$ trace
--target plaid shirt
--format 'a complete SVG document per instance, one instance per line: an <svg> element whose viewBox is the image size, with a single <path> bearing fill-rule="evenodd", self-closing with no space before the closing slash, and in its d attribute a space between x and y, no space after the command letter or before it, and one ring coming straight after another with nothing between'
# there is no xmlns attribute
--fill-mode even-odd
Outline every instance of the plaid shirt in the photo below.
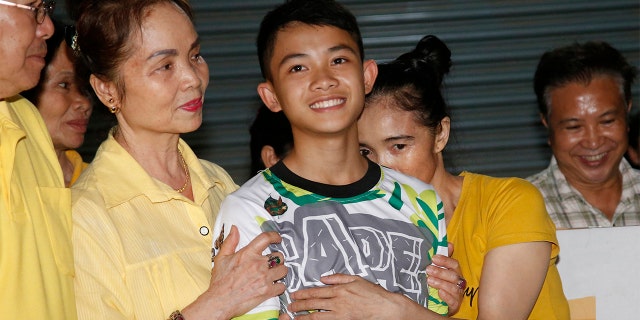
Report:
<svg viewBox="0 0 640 320"><path fill-rule="evenodd" d="M565 177L558 167L557 160L552 156L549 168L527 178L533 184L541 191L545 200L547 210L558 229L597 227L623 226L640 225L640 171L631 168L630 164L623 158L620 164L619 169L622 175L622 195L611 221L600 210L589 204L577 190L567 182Z"/></svg>

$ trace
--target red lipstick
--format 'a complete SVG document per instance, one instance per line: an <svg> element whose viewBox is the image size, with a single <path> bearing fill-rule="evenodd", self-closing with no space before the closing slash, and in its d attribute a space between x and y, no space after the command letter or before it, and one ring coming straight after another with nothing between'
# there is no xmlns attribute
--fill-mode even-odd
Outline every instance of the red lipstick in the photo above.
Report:
<svg viewBox="0 0 640 320"><path fill-rule="evenodd" d="M195 112L201 109L203 105L203 102L201 97L194 99L180 106L180 108L186 111L193 112Z"/></svg>

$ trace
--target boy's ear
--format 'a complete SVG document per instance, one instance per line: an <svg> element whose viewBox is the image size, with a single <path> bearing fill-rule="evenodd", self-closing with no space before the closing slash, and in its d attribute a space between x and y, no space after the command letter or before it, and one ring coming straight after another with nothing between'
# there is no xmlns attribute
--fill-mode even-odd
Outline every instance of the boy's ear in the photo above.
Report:
<svg viewBox="0 0 640 320"><path fill-rule="evenodd" d="M268 82L263 82L258 85L257 90L260 97L264 104L273 112L277 112L282 110L276 94L273 87L271 83L267 81Z"/></svg>
<svg viewBox="0 0 640 320"><path fill-rule="evenodd" d="M370 59L364 62L363 61L364 82L365 94L366 94L370 93L372 89L378 73L378 69L375 60Z"/></svg>
<svg viewBox="0 0 640 320"><path fill-rule="evenodd" d="M113 83L109 81L105 81L96 76L91 73L89 81L99 100L108 108L119 104L119 100L117 95L117 91Z"/></svg>
<svg viewBox="0 0 640 320"><path fill-rule="evenodd" d="M280 160L280 159L277 155L274 148L270 145L266 145L262 147L261 152L261 159L266 168L268 168L272 166Z"/></svg>

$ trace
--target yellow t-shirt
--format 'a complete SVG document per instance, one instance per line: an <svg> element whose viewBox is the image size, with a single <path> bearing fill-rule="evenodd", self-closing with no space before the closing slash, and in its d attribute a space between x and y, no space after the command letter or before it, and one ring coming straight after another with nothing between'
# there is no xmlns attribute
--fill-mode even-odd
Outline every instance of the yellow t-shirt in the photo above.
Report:
<svg viewBox="0 0 640 320"><path fill-rule="evenodd" d="M110 136L99 148L94 159L72 187L73 240L76 268L75 286L77 298L78 318L95 320L138 319L166 319L172 312L183 308L193 301L208 288L210 280L212 240L212 226L222 200L229 193L236 190L237 186L223 169L212 163L198 159L190 148L181 139L179 145L190 171L194 200L190 200L167 185L153 178Z"/></svg>
<svg viewBox="0 0 640 320"><path fill-rule="evenodd" d="M36 108L20 95L0 101L0 199L0 319L36 319L71 320L76 318L73 285L73 261L71 241L71 216L70 191L64 185L62 172L46 127Z"/></svg>
<svg viewBox="0 0 640 320"><path fill-rule="evenodd" d="M73 150L67 150L66 152L65 150L65 155L70 162L71 162L74 169L70 181L70 185L73 185L83 171L87 168L88 164L88 163L83 162L83 160L81 156L77 151Z"/></svg>
<svg viewBox="0 0 640 320"><path fill-rule="evenodd" d="M559 248L554 224L546 212L544 201L539 191L526 180L515 178L495 178L463 171L464 180L460 199L452 217L447 226L449 241L454 244L453 258L459 261L462 274L466 279L468 285L459 310L453 317L464 319L476 319L478 314L477 298L484 258L489 251L500 246L525 242L544 241L553 243L547 275L540 294L529 319L551 320L556 319L569 319L568 304L563 292L560 277L555 263L559 253Z"/></svg>

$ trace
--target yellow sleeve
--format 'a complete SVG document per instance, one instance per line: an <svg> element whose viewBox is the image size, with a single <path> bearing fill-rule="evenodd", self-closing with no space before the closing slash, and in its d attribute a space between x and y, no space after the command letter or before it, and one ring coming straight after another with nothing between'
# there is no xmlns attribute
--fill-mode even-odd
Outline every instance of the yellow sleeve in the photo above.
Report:
<svg viewBox="0 0 640 320"><path fill-rule="evenodd" d="M504 183L497 186L495 196L491 204L487 234L487 251L497 247L517 243L539 241L547 241L553 244L552 257L558 254L558 244L555 227L546 210L544 200L538 189L530 183L521 179L510 179L509 183Z"/></svg>
<svg viewBox="0 0 640 320"><path fill-rule="evenodd" d="M101 200L84 198L73 202L73 242L76 274L74 282L78 315L78 319L105 320L134 319L133 303L126 285L123 264L124 257L116 231L106 217L107 213L104 206L100 206Z"/></svg>

